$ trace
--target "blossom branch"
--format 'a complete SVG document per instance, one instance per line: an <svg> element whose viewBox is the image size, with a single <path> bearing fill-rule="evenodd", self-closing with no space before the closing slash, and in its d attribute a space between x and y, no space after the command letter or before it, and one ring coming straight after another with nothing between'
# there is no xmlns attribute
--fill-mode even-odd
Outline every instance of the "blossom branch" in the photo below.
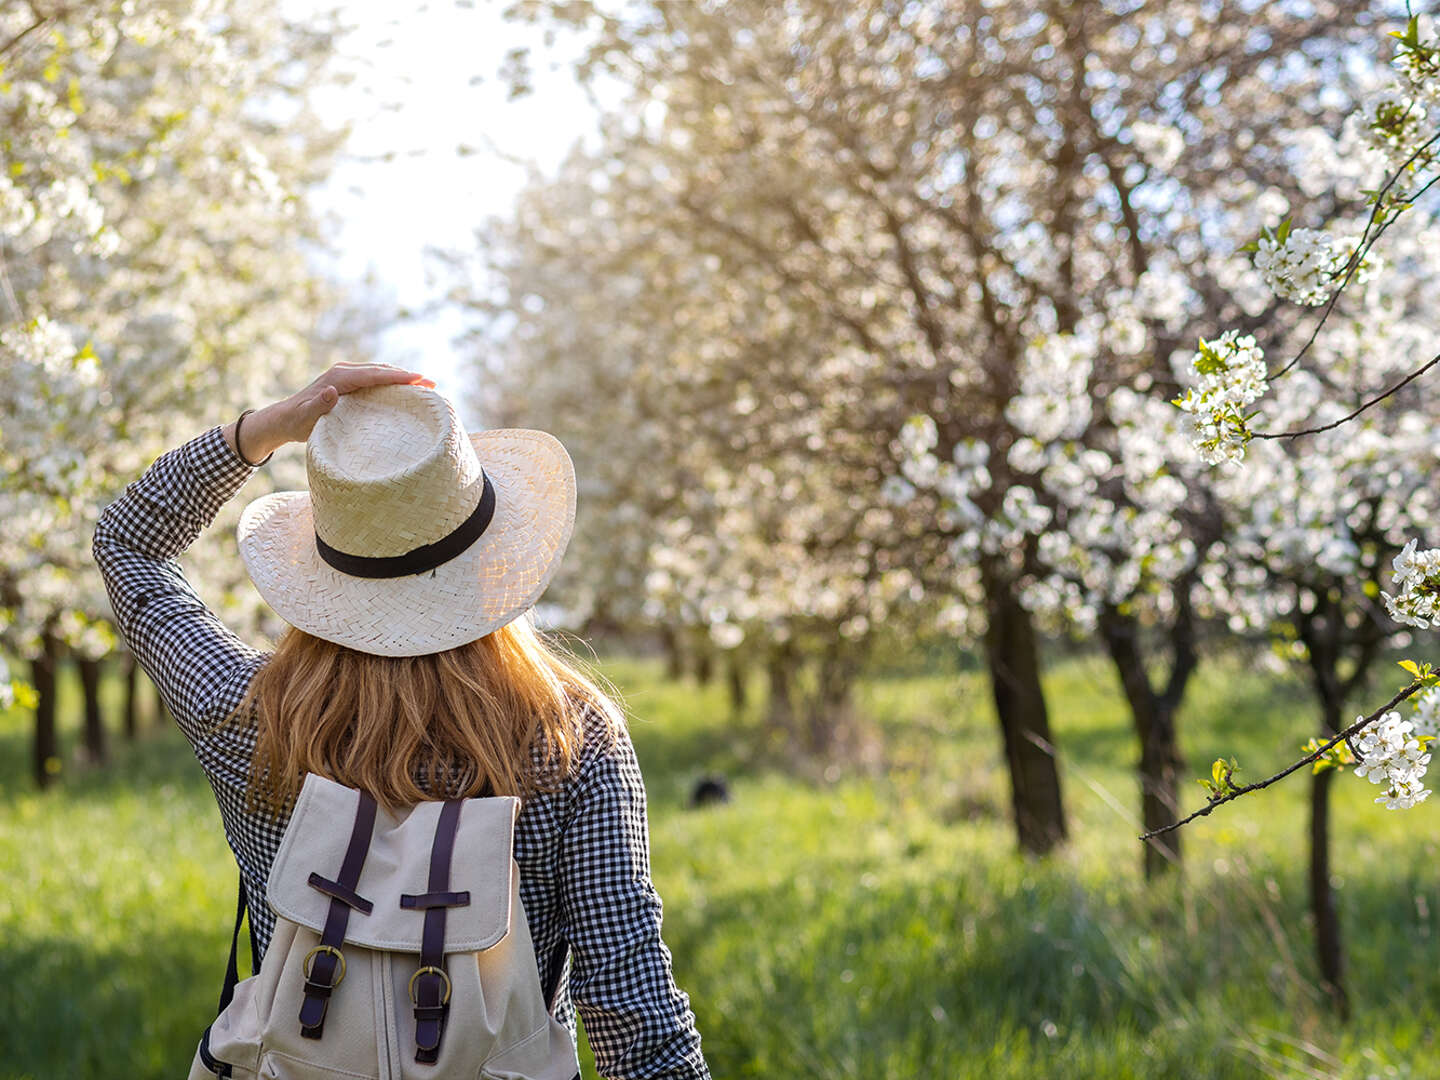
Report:
<svg viewBox="0 0 1440 1080"><path fill-rule="evenodd" d="M1372 714L1362 717L1313 751L1279 772L1265 779L1233 790L1212 800L1204 807L1173 823L1142 834L1138 839L1145 841L1177 829L1198 818L1207 816L1220 806L1252 792L1267 788L1307 765L1312 764L1341 742L1347 742L1363 729L1379 720L1398 704L1426 686L1426 681L1417 679Z"/></svg>
<svg viewBox="0 0 1440 1080"><path fill-rule="evenodd" d="M1271 377L1272 381L1281 377L1298 364L1317 339L1344 290L1360 267L1365 256L1399 215L1395 214L1381 223L1372 237L1371 229L1385 209L1385 197L1411 164L1440 140L1440 131L1415 150L1395 172L1377 194L1374 208L1356 245L1356 250L1346 265L1344 278L1331 295L1323 313L1305 343L1293 358ZM1436 182L1437 176L1406 198L1407 203L1417 199Z"/></svg>
<svg viewBox="0 0 1440 1080"><path fill-rule="evenodd" d="M1333 422L1317 427L1287 432L1263 432L1251 433L1251 437L1261 439L1271 439L1292 438L1319 433L1338 427L1352 420L1365 411L1389 397L1420 376L1440 362L1440 355L1437 355L1420 368L1410 374L1390 389L1363 404L1347 415Z"/></svg>
<svg viewBox="0 0 1440 1080"><path fill-rule="evenodd" d="M17 47L30 35L50 23L64 18L70 14L73 8L69 7L62 7L51 13L41 13L31 4L31 10L34 15L34 20L31 24L0 46L0 58Z"/></svg>
<svg viewBox="0 0 1440 1080"><path fill-rule="evenodd" d="M5 55L24 41L30 34L44 26L50 20L50 16L41 16L5 43L0 45L0 56Z"/></svg>

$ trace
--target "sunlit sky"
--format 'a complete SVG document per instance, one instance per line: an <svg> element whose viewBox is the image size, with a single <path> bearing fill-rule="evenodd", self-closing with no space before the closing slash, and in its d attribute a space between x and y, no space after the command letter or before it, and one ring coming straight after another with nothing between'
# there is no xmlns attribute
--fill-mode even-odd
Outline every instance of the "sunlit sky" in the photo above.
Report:
<svg viewBox="0 0 1440 1080"><path fill-rule="evenodd" d="M357 74L346 88L327 88L316 101L328 121L353 124L348 150L316 204L336 217L336 271L346 279L361 279L368 273L405 308L417 309L442 295L445 285L425 256L426 247L471 248L474 228L488 216L506 213L526 178L526 169L503 158L519 158L551 173L572 144L594 132L595 111L565 65L566 43L546 50L538 32L500 18L506 0L476 0L471 8L449 0L434 0L414 6L351 0L338 6L353 30L341 45L344 68ZM456 376L460 355L453 340L464 324L454 312L398 326L385 333L381 359L423 370L462 406L465 389ZM524 44L532 48L534 94L510 102L499 71L507 50ZM335 6L322 0L286 0L295 18ZM467 157L456 153L462 143L481 151ZM478 426L476 417L465 415L467 425Z"/></svg>

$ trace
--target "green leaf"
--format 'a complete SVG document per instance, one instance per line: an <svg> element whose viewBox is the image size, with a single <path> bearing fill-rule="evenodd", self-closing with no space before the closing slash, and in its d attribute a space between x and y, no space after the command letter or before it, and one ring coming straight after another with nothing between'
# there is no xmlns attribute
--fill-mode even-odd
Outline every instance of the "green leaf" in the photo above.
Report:
<svg viewBox="0 0 1440 1080"><path fill-rule="evenodd" d="M1398 666L1410 673L1417 678L1421 678L1421 672L1417 664L1413 660L1406 659L1398 662Z"/></svg>
<svg viewBox="0 0 1440 1080"><path fill-rule="evenodd" d="M14 680L10 683L15 702L21 709L30 710L36 708L38 704L38 693L32 686L19 680Z"/></svg>

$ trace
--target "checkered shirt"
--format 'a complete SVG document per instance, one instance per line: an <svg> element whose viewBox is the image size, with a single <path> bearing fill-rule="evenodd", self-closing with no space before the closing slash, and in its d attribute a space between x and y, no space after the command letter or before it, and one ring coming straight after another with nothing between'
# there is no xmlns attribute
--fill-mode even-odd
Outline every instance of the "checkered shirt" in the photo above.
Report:
<svg viewBox="0 0 1440 1080"><path fill-rule="evenodd" d="M522 901L536 950L541 986L550 986L559 941L570 943L554 1012L573 1032L578 1008L601 1075L616 1078L709 1078L688 997L673 982L670 952L661 937L661 901L650 879L645 790L629 735L606 738L598 713L586 708L584 744L577 769L560 790L525 798L513 838ZM217 427L164 454L101 514L92 547L107 587L117 626L137 659L159 688L206 773L217 799L225 832L251 899L266 896L266 882L287 822L247 811L245 798L256 733L255 719L223 724L242 699L251 678L269 656L241 642L200 599L175 561L254 471L233 452ZM261 957L274 931L275 917L267 904L251 904L253 931Z"/></svg>

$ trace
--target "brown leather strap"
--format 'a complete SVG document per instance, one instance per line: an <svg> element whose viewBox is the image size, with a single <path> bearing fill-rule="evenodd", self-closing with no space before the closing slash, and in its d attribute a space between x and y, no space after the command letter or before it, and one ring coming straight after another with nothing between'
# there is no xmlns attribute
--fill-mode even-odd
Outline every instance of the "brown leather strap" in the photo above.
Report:
<svg viewBox="0 0 1440 1080"><path fill-rule="evenodd" d="M416 1063L433 1064L438 1058L448 1007L451 985L445 970L445 927L447 906L458 906L460 896L468 903L468 893L449 894L457 900L455 904L436 902L426 904L421 944L420 967L412 982L412 999L416 1024ZM420 899L433 900L449 892L450 868L463 800L448 800L441 809L433 843L427 894L409 897L418 908Z"/></svg>
<svg viewBox="0 0 1440 1080"><path fill-rule="evenodd" d="M319 891L366 915L372 912L373 904L355 892L353 888L348 888L339 882L328 879L313 871L308 877L308 884Z"/></svg>
<svg viewBox="0 0 1440 1080"><path fill-rule="evenodd" d="M405 909L424 910L435 907L449 907L468 906L470 902L470 891L426 893L416 895L403 893L400 898L400 906Z"/></svg>
<svg viewBox="0 0 1440 1080"><path fill-rule="evenodd" d="M312 873L308 883L332 898L319 948L313 954L313 962L304 983L305 995L299 1015L302 1037L318 1040L322 1035L329 998L337 985L336 973L352 907L368 914L373 905L355 892L372 838L377 809L374 799L360 791L356 816L347 850L337 879L333 882Z"/></svg>

